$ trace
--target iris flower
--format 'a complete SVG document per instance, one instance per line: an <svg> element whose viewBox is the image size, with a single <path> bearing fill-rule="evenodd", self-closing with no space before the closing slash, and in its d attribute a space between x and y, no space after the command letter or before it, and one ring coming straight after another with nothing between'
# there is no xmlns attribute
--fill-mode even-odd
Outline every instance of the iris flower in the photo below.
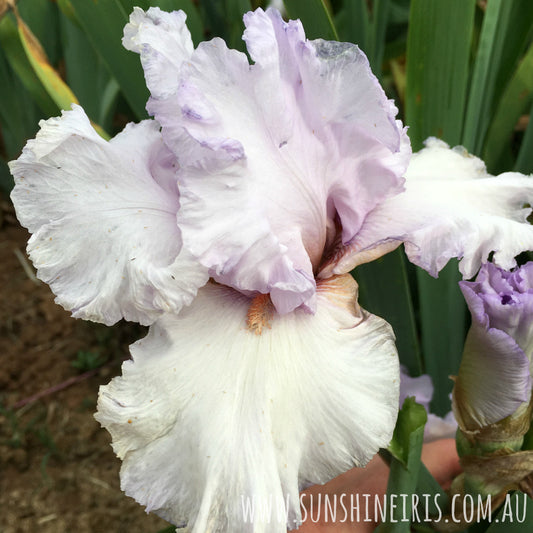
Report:
<svg viewBox="0 0 533 533"><path fill-rule="evenodd" d="M80 106L42 123L40 132L11 167L17 183L12 196L20 221L33 233L27 249L41 279L50 285L60 303L76 317L111 324L123 318L151 326L147 337L135 343L121 375L100 390L97 419L111 432L115 452L122 459L121 484L127 494L177 526L188 523L191 531L280 532L301 522L298 491L309 484L322 483L356 465L363 465L391 439L398 409L399 368L392 329L384 320L365 311L357 305L357 284L347 272L403 244L411 261L436 275L450 257L462 257L461 270L467 277L473 275L491 251L500 267L512 267L516 253L533 248L533 235L523 203L533 201L533 182L520 175L488 176L481 161L434 139L412 159L407 133L357 45L306 38L300 21L284 22L275 9L246 13L244 39L252 62L217 38L194 47L182 13L135 9L125 30L123 46L139 54L151 96L146 108L155 119L129 125L109 143L98 137ZM243 523L242 497L285 503L287 516L255 517L251 523Z"/></svg>
<svg viewBox="0 0 533 533"><path fill-rule="evenodd" d="M526 432L530 429L531 413L533 334L533 263L530 262L511 272L499 268L489 263L482 267L475 281L461 283L461 288L472 315L472 324L465 343L463 357L453 392L453 407L460 429L457 435L457 445L464 473L462 485L465 491L474 494L495 496L495 501L502 499L509 490L519 489L532 496L533 492L533 452L529 449L521 450Z"/></svg>

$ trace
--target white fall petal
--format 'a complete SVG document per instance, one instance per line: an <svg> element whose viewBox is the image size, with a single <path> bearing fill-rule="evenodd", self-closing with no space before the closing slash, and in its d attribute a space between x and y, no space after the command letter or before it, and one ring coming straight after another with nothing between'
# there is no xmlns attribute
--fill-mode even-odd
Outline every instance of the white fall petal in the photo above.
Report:
<svg viewBox="0 0 533 533"><path fill-rule="evenodd" d="M100 389L97 419L112 433L114 451L123 461L121 476L123 490L151 510L177 525L188 523L191 532L282 533L300 522L298 494L300 487L325 482L356 465L365 465L380 447L388 446L396 419L399 390L399 370L392 330L385 321L360 309L356 304L357 285L348 274L319 283L315 316L299 310L287 315L277 314L268 298L250 299L229 288L211 282L201 289L192 305L178 315L166 314L153 325L148 336L131 347L133 360L123 363L123 375ZM256 515L253 523L244 523L243 497L261 503L289 502L289 508L267 524Z"/></svg>
<svg viewBox="0 0 533 533"><path fill-rule="evenodd" d="M181 235L176 221L179 199L175 174L177 164L174 156L163 143L156 121L145 121L137 125L129 124L123 132L108 143L96 133L81 107L74 106L60 117L41 122L41 129L35 140L29 141L19 159L9 164L15 179L15 187L11 196L21 223L33 234L28 244L28 252L37 270L38 277L50 285L57 297L55 301L71 312L74 317L112 324L123 318L149 325L164 311L175 312L192 301L198 288L207 282L207 272L181 246Z"/></svg>

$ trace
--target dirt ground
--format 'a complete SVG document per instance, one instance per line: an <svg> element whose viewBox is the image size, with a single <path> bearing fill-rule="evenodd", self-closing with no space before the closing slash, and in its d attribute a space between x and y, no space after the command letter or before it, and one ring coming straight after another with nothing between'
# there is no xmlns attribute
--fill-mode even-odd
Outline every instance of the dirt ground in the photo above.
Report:
<svg viewBox="0 0 533 533"><path fill-rule="evenodd" d="M24 254L28 233L17 224L11 205L2 198L0 205L0 533L38 532L43 533L98 533L102 532L155 533L168 528L169 524L155 516L146 514L143 508L121 492L119 486L120 462L112 452L109 435L93 418L99 386L120 373L120 363L128 356L127 345L144 335L144 330L130 324L119 324L112 328L72 319L69 314L53 302L54 297L46 285L33 279L33 268ZM91 364L100 366L103 360L104 365L90 371ZM37 399L31 398L40 392L43 396Z"/></svg>

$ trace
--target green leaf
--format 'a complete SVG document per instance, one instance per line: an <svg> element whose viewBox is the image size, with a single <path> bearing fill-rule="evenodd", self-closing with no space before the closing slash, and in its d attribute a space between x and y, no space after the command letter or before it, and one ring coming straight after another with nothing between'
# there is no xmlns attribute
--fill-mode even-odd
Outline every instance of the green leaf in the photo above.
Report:
<svg viewBox="0 0 533 533"><path fill-rule="evenodd" d="M399 102L404 103L405 101L405 94L406 80L405 71L403 67L402 62L395 59L390 59L390 68L394 83L398 96Z"/></svg>
<svg viewBox="0 0 533 533"><path fill-rule="evenodd" d="M343 8L336 16L335 22L339 35L340 40L356 43L366 54L370 45L368 43L370 36L371 28L369 15L366 0L354 0L344 3Z"/></svg>
<svg viewBox="0 0 533 533"><path fill-rule="evenodd" d="M419 150L427 137L434 136L441 138L452 145L460 144L468 79L468 70L474 23L475 0L450 0L440 1L412 0L411 4L409 32L407 46L406 113L406 123L410 128L409 133L414 151Z"/></svg>
<svg viewBox="0 0 533 533"><path fill-rule="evenodd" d="M59 109L70 109L72 103L78 103L77 99L71 90L65 83L51 65L42 46L25 23L20 16L17 16L17 23L19 36L27 57L37 76L47 92L57 105Z"/></svg>
<svg viewBox="0 0 533 533"><path fill-rule="evenodd" d="M0 53L0 88L0 125L6 156L10 159L17 157L20 153L27 139L33 137L38 128L38 120L42 118L42 114L33 101L30 94L26 91L22 83L11 68L1 50ZM6 179L4 174L4 187L10 187L12 182L10 176Z"/></svg>
<svg viewBox="0 0 533 533"><path fill-rule="evenodd" d="M62 14L66 17L74 24L75 24L81 28L81 26L76 16L74 9L70 0L57 0L57 4Z"/></svg>
<svg viewBox="0 0 533 533"><path fill-rule="evenodd" d="M386 32L389 14L390 4L390 0L375 0L372 5L373 9L372 17L370 47L368 51L369 61L373 71L381 79L382 64L385 49L386 37Z"/></svg>
<svg viewBox="0 0 533 533"><path fill-rule="evenodd" d="M490 119L489 112L494 95L496 76L501 56L505 31L499 31L509 18L510 3L502 0L492 0L488 3L484 18L473 71L472 84L469 96L463 136L463 144L470 152L480 154L480 146Z"/></svg>
<svg viewBox="0 0 533 533"><path fill-rule="evenodd" d="M499 97L503 92L512 75L516 69L520 60L531 42L533 21L533 3L528 0L516 0L509 3L512 10L506 30L507 30L503 48L502 57L496 84L497 88L497 97L494 102L492 112L494 112Z"/></svg>
<svg viewBox="0 0 533 533"><path fill-rule="evenodd" d="M124 27L128 21L128 15L119 0L70 0L76 16L88 38L111 74L117 81L128 103L138 119L148 118L145 107L149 94L145 82L138 54L127 51L121 44Z"/></svg>
<svg viewBox="0 0 533 533"><path fill-rule="evenodd" d="M386 44L386 32L391 10L391 0L376 0L370 4L364 0L355 0L346 3L338 15L339 32L341 39L353 42L359 45L367 57L375 76L381 77L382 66ZM372 7L369 13L368 6Z"/></svg>
<svg viewBox="0 0 533 533"><path fill-rule="evenodd" d="M52 116L58 114L59 109L55 103L46 91L33 69L27 57L18 32L17 27L11 16L4 16L0 22L0 41L1 49L8 61L11 67L33 99L46 116Z"/></svg>
<svg viewBox="0 0 533 533"><path fill-rule="evenodd" d="M216 2L203 2L200 4L204 11L205 15L205 24L210 30L212 36L218 36L224 39L230 48L244 51L245 47L242 35L244 30L243 15L251 9L251 5L250 0L221 0Z"/></svg>
<svg viewBox="0 0 533 533"><path fill-rule="evenodd" d="M411 376L419 376L423 371L420 350L418 340L415 320L408 280L405 255L402 250L398 249L371 263L359 266L352 273L359 285L359 300L362 306L369 311L387 320L392 326L396 336L396 343L401 361L408 369Z"/></svg>
<svg viewBox="0 0 533 533"><path fill-rule="evenodd" d="M420 149L424 140L431 135L441 138L452 145L460 144L468 80L468 70L474 24L475 0L411 0L410 23L407 47L406 119L414 151ZM433 378L435 389L433 408L441 415L450 410L447 394L451 387L447 375L457 371L456 363L461 354L466 331L465 324L465 304L457 285L459 278L455 262L451 262L440 274L438 280L434 280L421 270L417 271L423 358L426 370Z"/></svg>
<svg viewBox="0 0 533 533"><path fill-rule="evenodd" d="M61 38L64 53L65 69L67 83L78 97L81 104L89 116L97 117L99 110L99 101L101 86L101 62L81 28L63 15L60 20ZM105 68L105 75L109 78L108 72Z"/></svg>
<svg viewBox="0 0 533 533"><path fill-rule="evenodd" d="M525 494L521 492L515 492L514 494L508 493L505 501L497 515L492 518L490 527L486 531L486 533L522 533L533 530L533 500Z"/></svg>
<svg viewBox="0 0 533 533"><path fill-rule="evenodd" d="M303 24L307 39L313 39L320 38L328 40L339 40L338 34L336 29L329 9L326 0L285 0L284 4L291 19L300 19Z"/></svg>
<svg viewBox="0 0 533 533"><path fill-rule="evenodd" d="M411 524L403 517L410 516L412 505L411 495L416 491L421 464L421 455L425 424L427 420L427 413L422 405L418 405L412 397L406 399L399 413L392 441L388 449L392 456L387 492L387 501L392 501L395 496L399 504L388 512L385 520L375 531L379 533L409 533ZM405 496L405 500L399 501L399 495Z"/></svg>
<svg viewBox="0 0 533 533"><path fill-rule="evenodd" d="M98 123L105 125L105 129L108 130L111 128L115 108L120 91L120 87L115 79L116 78L110 78L102 92L99 94L100 98L100 109L98 117Z"/></svg>
<svg viewBox="0 0 533 533"><path fill-rule="evenodd" d="M430 410L441 417L450 411L450 404L449 395L453 387L453 383L449 376L458 374L466 332L467 314L465 302L459 287L458 282L461 278L457 265L457 261L453 260L440 272L438 280L433 278L421 269L417 269L421 331L422 350L426 372L432 377L434 388L434 394Z"/></svg>
<svg viewBox="0 0 533 533"><path fill-rule="evenodd" d="M70 109L73 103L79 103L76 97L67 84L62 79L55 69L50 64L44 50L39 42L17 12L15 9L17 22L19 37L27 57L35 73L41 82L46 91L60 109L66 110ZM92 123L95 130L103 137L108 139L109 137L98 124Z"/></svg>
<svg viewBox="0 0 533 533"><path fill-rule="evenodd" d="M533 174L533 151L531 148L533 145L533 107L532 105L529 117L529 121L521 144L519 153L515 165L514 170L525 174Z"/></svg>
<svg viewBox="0 0 533 533"><path fill-rule="evenodd" d="M3 191L7 196L12 189L14 185L14 181L12 176L7 165L7 162L0 156L0 191ZM1 222L1 216L0 219Z"/></svg>
<svg viewBox="0 0 533 533"><path fill-rule="evenodd" d="M494 110L495 104L501 95L502 88L502 79L506 82L518 60L518 56L522 51L533 20L533 3L529 0L518 0L511 2L500 0L491 0L488 4L483 20L481 34L477 51L467 109L462 144L472 153L480 155L484 139Z"/></svg>
<svg viewBox="0 0 533 533"><path fill-rule="evenodd" d="M243 15L248 12L251 8L250 0L225 0L226 2L227 25L229 29L227 41L229 47L235 49L245 51L245 44L242 38L244 28Z"/></svg>
<svg viewBox="0 0 533 533"><path fill-rule="evenodd" d="M499 101L495 115L488 133L483 153L483 157L490 173L499 168L499 163L510 145L514 129L521 115L528 110L532 100L533 90L533 43L523 58Z"/></svg>
<svg viewBox="0 0 533 533"><path fill-rule="evenodd" d="M424 407L416 403L414 397L408 397L404 402L402 407L399 412L397 421L392 440L388 448L393 457L397 459L404 467L409 468L410 464L413 460L416 462L417 453L413 446L417 445L421 435L423 442L424 427L427 421L427 413Z"/></svg>
<svg viewBox="0 0 533 533"><path fill-rule="evenodd" d="M119 91L118 83L111 76L108 70L94 49L79 25L74 23L64 15L60 16L61 38L63 44L66 79L68 84L76 95L87 114L108 131L111 130L114 107Z"/></svg>
<svg viewBox="0 0 533 533"><path fill-rule="evenodd" d="M440 510L449 508L449 498L442 488L423 463L421 463L415 492L420 495L430 495L427 501L427 515L432 516L439 515ZM423 516L427 516L425 512Z"/></svg>
<svg viewBox="0 0 533 533"><path fill-rule="evenodd" d="M411 0L391 0L390 7L390 15L389 13L390 22L396 25L402 25L407 23L409 19L410 3Z"/></svg>
<svg viewBox="0 0 533 533"><path fill-rule="evenodd" d="M56 65L60 59L62 50L59 38L59 13L56 4L48 0L18 0L17 7L21 17L41 44L52 65Z"/></svg>

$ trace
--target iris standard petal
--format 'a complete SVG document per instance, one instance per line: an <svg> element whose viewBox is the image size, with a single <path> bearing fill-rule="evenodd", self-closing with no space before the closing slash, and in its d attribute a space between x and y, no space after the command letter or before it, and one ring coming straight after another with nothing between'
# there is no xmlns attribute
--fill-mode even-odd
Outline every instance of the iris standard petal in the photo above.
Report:
<svg viewBox="0 0 533 533"><path fill-rule="evenodd" d="M192 532L285 532L287 525L295 527L300 519L298 488L313 483L322 483L356 465L364 465L380 447L388 445L397 416L399 372L392 330L385 321L358 308L356 284L349 275L325 281L318 286L316 316L300 310L279 316L266 296L252 300L233 290L211 282L201 290L192 305L178 315L166 314L152 326L148 336L131 347L133 360L124 363L122 375L100 390L97 419L112 433L114 451L124 460L121 473L122 488L138 501L176 525L188 522ZM243 500L288 505L267 524L258 516L249 524L243 518Z"/></svg>
<svg viewBox="0 0 533 533"><path fill-rule="evenodd" d="M314 276L324 252L336 235L336 216L340 219L344 241L352 239L368 212L383 199L401 190L403 181L401 177L410 155L409 142L401 124L394 120L397 110L387 98L372 73L364 55L355 45L306 40L299 21L284 22L275 10L259 11L245 15L246 30L244 37L255 64L251 65L244 54L230 49L219 39L201 43L174 75L175 93L153 91L147 108L162 125L163 138L179 159L181 202L179 221L185 246L209 269L216 280L239 290L270 293L277 311L288 312L302 304L313 310L315 289ZM260 269L255 258L259 249L261 253ZM171 41L162 35L160 42Z"/></svg>
<svg viewBox="0 0 533 533"><path fill-rule="evenodd" d="M493 251L493 260L498 266L508 269L516 265L514 257L523 251L533 249L533 228L526 220L532 209L524 206L533 203L533 179L517 173L506 173L495 177L488 174L482 161L460 148L451 149L443 142L433 138L426 141L426 147L413 156L406 174L406 191L384 201L368 215L361 230L350 245L344 249L335 263L327 265L320 276L349 271L357 265L372 259L380 249L387 251L404 242L407 255L412 262L436 276L450 258L461 258L460 269L465 278L473 277L481 265Z"/></svg>
<svg viewBox="0 0 533 533"><path fill-rule="evenodd" d="M29 141L19 159L9 164L16 181L12 197L19 220L33 234L28 245L28 252L38 272L38 277L50 285L57 297L56 301L77 317L112 324L123 318L148 324L165 311L176 311L193 300L198 287L207 282L207 272L181 246L181 238L176 221L179 200L175 175L176 163L174 156L163 144L157 122L149 121L129 126L110 142L106 142L95 132L83 110L76 105L60 117L41 122L41 129L35 140Z"/></svg>
<svg viewBox="0 0 533 533"><path fill-rule="evenodd" d="M179 79L178 75L182 62L189 58L194 49L190 33L186 25L186 15L183 11L165 12L156 7L151 7L145 13L140 7L134 7L128 23L124 29L123 46L128 50L139 53L144 71L147 85L153 95L162 98L175 92Z"/></svg>
<svg viewBox="0 0 533 533"><path fill-rule="evenodd" d="M244 35L248 50L255 63L254 68L266 82L268 92L278 97L269 96L280 124L287 124L287 115L295 114L301 130L307 134L290 156L306 171L307 181L325 181L327 199L335 208L342 226L342 237L344 242L350 241L359 229L367 213L383 199L402 190L402 176L407 166L411 152L409 139L400 122L395 120L397 109L392 101L388 100L377 79L372 73L366 56L353 44L321 40L307 41L300 21L283 22L279 11L270 9L265 12L259 9L244 16L246 29ZM318 155L318 166L315 162L305 169L305 163ZM317 154L313 144L315 137L323 151Z"/></svg>

